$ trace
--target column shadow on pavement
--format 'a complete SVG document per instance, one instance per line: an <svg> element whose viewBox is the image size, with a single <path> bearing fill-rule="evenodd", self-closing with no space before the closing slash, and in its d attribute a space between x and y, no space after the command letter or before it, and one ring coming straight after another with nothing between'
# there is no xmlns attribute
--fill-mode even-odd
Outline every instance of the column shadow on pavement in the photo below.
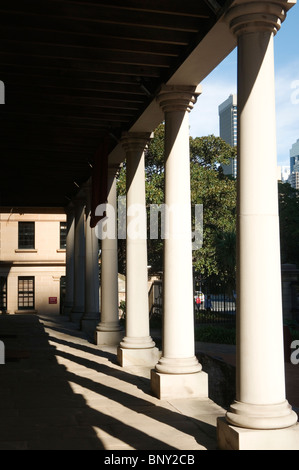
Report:
<svg viewBox="0 0 299 470"><path fill-rule="evenodd" d="M113 429L121 427L121 439L133 448L136 442L140 443L140 448L173 450L173 448L162 441L132 427L117 419L91 408L81 394L74 393L69 383L70 379L75 379L74 374L70 374L64 365L58 364L56 348L49 345L49 336L36 316L22 315L4 318L0 315L0 329L1 335L6 336L6 341L11 340L10 347L17 351L26 351L27 355L14 362L8 362L0 367L0 450L104 450L105 446L94 429L94 425L86 422L82 422L82 414L86 413L92 416L92 422L107 429L107 433L117 436Z"/></svg>

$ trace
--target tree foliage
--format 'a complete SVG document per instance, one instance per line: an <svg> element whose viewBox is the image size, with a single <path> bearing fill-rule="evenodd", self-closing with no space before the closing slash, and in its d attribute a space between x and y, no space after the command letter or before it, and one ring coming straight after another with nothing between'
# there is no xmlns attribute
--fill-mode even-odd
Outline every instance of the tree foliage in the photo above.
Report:
<svg viewBox="0 0 299 470"><path fill-rule="evenodd" d="M193 263L196 271L204 278L214 276L229 284L234 283L235 275L235 239L236 181L224 175L220 163L228 164L230 158L235 157L235 150L221 139L212 135L206 137L190 138L191 201L193 205L202 203L204 216L203 231L203 245L201 249L193 252ZM156 130L145 155L145 163L146 201L147 205L154 204L162 204L164 200L164 127L162 123ZM148 239L148 262L154 272L163 271L163 241ZM118 182L118 191L120 195L125 195L125 164L119 175ZM121 241L120 246L120 264L123 272L125 260L124 254L125 246Z"/></svg>
<svg viewBox="0 0 299 470"><path fill-rule="evenodd" d="M293 188L287 183L279 183L278 187L279 197L280 232L281 246L281 259L282 263L287 263L296 264L299 268L299 191Z"/></svg>
<svg viewBox="0 0 299 470"><path fill-rule="evenodd" d="M193 252L193 265L198 277L204 280L208 278L224 284L229 290L233 290L235 285L236 267L236 180L224 175L221 164L227 164L230 158L236 157L236 150L230 146L218 137L212 135L203 137L190 138L191 199L193 204L203 204L203 244L201 249ZM288 184L279 183L279 198L281 253L282 263L295 263L299 268L299 191L294 189ZM152 204L162 204L164 200L164 127L162 123L156 130L145 154L145 164L146 202L148 207ZM148 263L152 268L152 272L163 271L163 240L148 240ZM126 195L126 168L125 163L118 176L117 186L119 195ZM125 272L125 240L119 240L119 256L120 272Z"/></svg>
<svg viewBox="0 0 299 470"><path fill-rule="evenodd" d="M236 234L236 180L224 175L220 164L228 164L230 159L236 156L235 149L218 137L210 136L190 139L191 169L191 194L192 204L203 204L203 245L201 249L193 253L194 265L195 269L200 275L204 279L213 277L225 284L234 285L235 277L235 267L236 251L235 246Z"/></svg>

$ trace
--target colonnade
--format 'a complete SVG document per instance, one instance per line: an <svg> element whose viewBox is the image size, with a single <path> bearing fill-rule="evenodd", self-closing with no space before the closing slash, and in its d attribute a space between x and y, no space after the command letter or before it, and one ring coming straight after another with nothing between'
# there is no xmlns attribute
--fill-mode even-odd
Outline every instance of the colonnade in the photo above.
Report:
<svg viewBox="0 0 299 470"><path fill-rule="evenodd" d="M229 409L225 418L218 421L219 448L247 448L251 445L261 448L274 448L283 444L292 448L299 448L297 416L286 399L285 390L278 205L276 170L276 141L273 39L292 1L247 1L241 0L224 16L238 40L238 224L237 315L237 388L236 399ZM102 279L101 320L94 329L97 345L113 344L118 346L118 361L124 368L128 365L148 365L152 367L151 380L152 391L158 398L208 397L208 378L195 356L194 341L191 219L188 116L201 92L200 86L186 84L163 85L156 98L164 113L165 123L165 205L171 207L168 237L164 241L163 345L161 356L150 335L148 306L146 237L136 239L126 238L126 332L122 332L118 322L117 283L117 239L102 239ZM70 313L72 320L87 314L95 320L96 303L84 302L79 286L86 285L86 296L91 300L93 289L88 288L91 278L84 285L82 253L82 202L79 197L68 225L67 257L67 307L71 308L68 292L68 281L74 288L73 296L74 302ZM130 207L136 204L143 209L143 222L146 226L144 159L144 150L150 138L150 130L144 133L127 132L120 141L125 151L127 163L127 228L131 219ZM116 208L115 169L109 172L109 189L108 202ZM89 267L85 274L92 271L92 236L88 242L86 262ZM91 236L86 230L85 237Z"/></svg>

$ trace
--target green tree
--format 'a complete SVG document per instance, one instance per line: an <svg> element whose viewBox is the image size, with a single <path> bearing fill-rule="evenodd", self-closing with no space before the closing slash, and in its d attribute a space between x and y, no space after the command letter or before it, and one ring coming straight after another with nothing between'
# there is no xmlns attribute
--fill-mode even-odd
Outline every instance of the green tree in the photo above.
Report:
<svg viewBox="0 0 299 470"><path fill-rule="evenodd" d="M145 182L146 202L148 210L147 213L149 218L149 211L150 204L162 204L164 201L164 125L162 124L155 130L154 137L150 143L148 148L145 152ZM149 235L148 238L148 263L151 267L152 272L159 272L163 270L163 239L151 240ZM123 166L118 175L117 184L118 195L126 195L126 165L124 161ZM119 271L125 273L125 249L126 245L124 240L119 240ZM149 219L148 220L148 233L150 229Z"/></svg>
<svg viewBox="0 0 299 470"><path fill-rule="evenodd" d="M126 240L122 239L118 239L118 267L119 273L124 274L125 274L126 270ZM126 194L126 162L123 162L123 164L117 175L117 196L125 196Z"/></svg>
<svg viewBox="0 0 299 470"><path fill-rule="evenodd" d="M281 259L282 263L289 263L296 264L299 268L299 191L293 188L287 183L278 183L279 201L280 228L281 250Z"/></svg>
<svg viewBox="0 0 299 470"><path fill-rule="evenodd" d="M203 244L201 249L193 253L194 265L196 271L202 279L213 278L230 286L235 285L236 235L236 180L224 175L221 165L229 163L229 159L236 157L236 150L218 137L212 136L190 139L191 167L191 192L192 204L203 204Z"/></svg>
<svg viewBox="0 0 299 470"><path fill-rule="evenodd" d="M217 234L215 242L216 250L216 256L218 260L218 264L219 270L218 279L225 288L227 293L232 293L236 288L236 232L235 228L231 228L233 230L220 233Z"/></svg>
<svg viewBox="0 0 299 470"><path fill-rule="evenodd" d="M235 250L232 244L222 253L219 248L221 239L228 240L230 235L234 233L235 229L236 195L236 181L223 174L221 163L228 163L230 158L235 157L235 150L221 139L212 135L205 137L190 139L191 200L193 205L203 204L204 221L203 230L203 245L201 249L193 252L193 261L196 271L203 277L218 276L222 281L235 276L235 267L230 272L230 266L234 266ZM156 130L145 155L146 202L148 206L152 204L162 204L164 200L164 126L162 123ZM163 240L152 240L148 239L148 261L154 271L163 271ZM118 191L120 195L125 195L125 164L119 174L118 183ZM124 268L125 261L124 256L125 245L121 240L120 247L120 265Z"/></svg>

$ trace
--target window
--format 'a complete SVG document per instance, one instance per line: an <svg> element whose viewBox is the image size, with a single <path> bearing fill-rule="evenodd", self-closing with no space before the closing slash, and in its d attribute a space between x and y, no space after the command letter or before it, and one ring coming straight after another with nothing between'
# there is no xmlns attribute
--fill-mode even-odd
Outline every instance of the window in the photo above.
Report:
<svg viewBox="0 0 299 470"><path fill-rule="evenodd" d="M66 249L66 245L67 227L67 223L65 222L60 222L60 249Z"/></svg>
<svg viewBox="0 0 299 470"><path fill-rule="evenodd" d="M21 249L34 249L35 247L35 223L33 222L19 222L19 231L18 248Z"/></svg>
<svg viewBox="0 0 299 470"><path fill-rule="evenodd" d="M6 311L7 309L7 278L5 277L0 277L0 310Z"/></svg>
<svg viewBox="0 0 299 470"><path fill-rule="evenodd" d="M35 282L34 277L19 277L18 280L18 308L19 310L23 310L34 309L34 296L35 298L34 292Z"/></svg>

